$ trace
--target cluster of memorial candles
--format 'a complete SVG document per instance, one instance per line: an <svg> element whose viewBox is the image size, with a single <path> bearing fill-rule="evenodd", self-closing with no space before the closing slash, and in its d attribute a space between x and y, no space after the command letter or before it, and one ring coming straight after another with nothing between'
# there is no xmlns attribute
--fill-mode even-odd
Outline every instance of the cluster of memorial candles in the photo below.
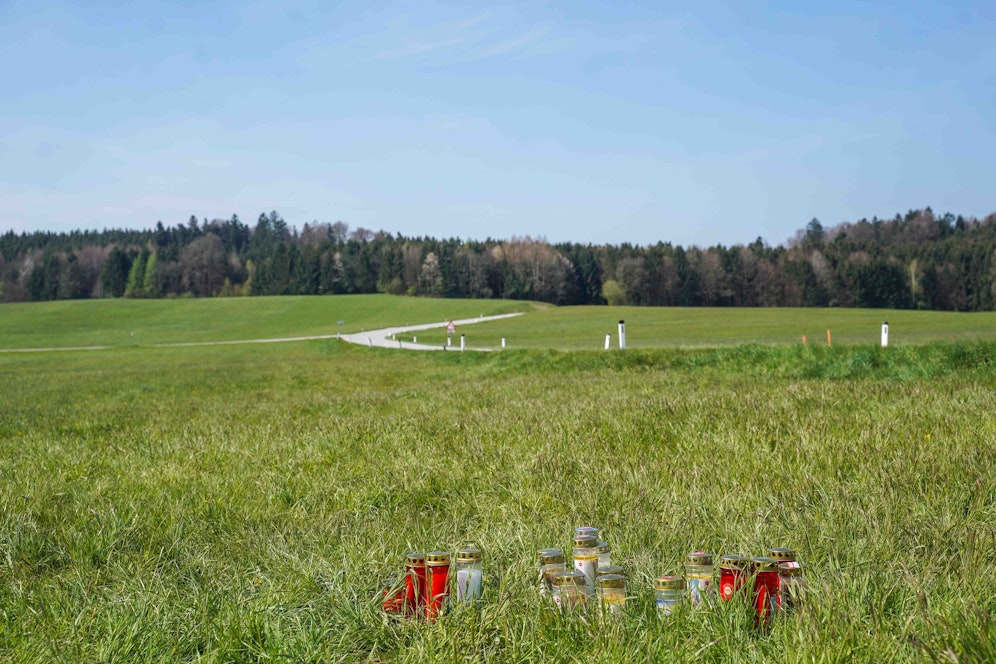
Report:
<svg viewBox="0 0 996 664"><path fill-rule="evenodd" d="M572 569L568 571L567 558L560 548L541 548L538 553L538 579L540 594L551 596L558 609L569 611L595 597L603 609L611 613L621 613L627 600L626 576L622 567L611 564L611 546L599 538L599 530L593 527L577 527L574 533L572 552ZM450 601L450 559L455 558L456 593L453 599L456 604L469 603L481 599L483 591L483 556L480 549L459 549L454 557L447 551L436 551L425 554L415 552L407 554L404 584L384 590L383 608L386 612L434 620ZM768 557L748 558L730 553L719 558L719 598L725 602L741 595L751 602L758 625L769 625L777 613L792 611L801 602L805 588L804 568L796 559L795 551L788 548L771 548ZM683 576L662 575L654 582L657 611L663 616L671 615L677 605L687 602L692 605L707 604L714 595L715 569L713 555L701 550L686 556Z"/></svg>

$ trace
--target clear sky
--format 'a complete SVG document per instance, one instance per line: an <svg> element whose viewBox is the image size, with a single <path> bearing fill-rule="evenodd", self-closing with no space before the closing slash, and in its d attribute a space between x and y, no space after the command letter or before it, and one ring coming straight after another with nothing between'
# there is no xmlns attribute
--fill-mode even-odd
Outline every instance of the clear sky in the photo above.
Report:
<svg viewBox="0 0 996 664"><path fill-rule="evenodd" d="M698 244L782 243L815 216L828 225L920 207L982 217L996 208L996 1L969 1L587 2L458 3L294 0L245 2L62 2L0 0L0 232L115 227L137 228L237 215L247 224L273 208L297 228L316 219L411 235L484 239L530 234L554 241Z"/></svg>

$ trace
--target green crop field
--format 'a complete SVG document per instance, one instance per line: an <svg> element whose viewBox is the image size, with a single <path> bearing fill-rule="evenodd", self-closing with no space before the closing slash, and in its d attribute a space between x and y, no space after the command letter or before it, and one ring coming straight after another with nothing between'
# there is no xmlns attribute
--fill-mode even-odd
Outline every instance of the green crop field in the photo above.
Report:
<svg viewBox="0 0 996 664"><path fill-rule="evenodd" d="M119 335L109 350L0 354L0 661L195 662L656 661L815 662L996 661L996 342L985 338L985 322L960 325L946 338L938 317L931 342L876 348L877 328L865 343L732 345L744 312L707 312L731 334L715 348L640 348L623 352L512 349L502 353L420 353L352 346L334 339L278 344L166 348L130 343L132 326L161 342L209 340L196 321L222 320L221 337L246 338L321 333L327 314L301 313L320 298L259 299L162 302L144 325L105 302L0 308L0 347L95 345L104 333ZM679 573L684 556L695 549L760 556L771 546L794 546L806 567L810 590L803 608L759 633L744 602L680 611L664 621L655 612L652 584L656 575ZM627 611L617 618L602 617L594 606L563 616L536 592L535 555L538 547L568 546L573 526L598 524L629 577ZM405 552L471 545L485 551L485 596L477 606L454 608L432 625L388 616L380 610L381 589L401 578ZM410 321L392 319L396 300L380 297L348 303L329 298L327 313L360 327L485 314L517 303L470 302L453 314L454 302L402 299ZM513 319L523 335L552 309ZM624 315L639 338L639 310ZM805 311L777 312L805 323Z"/></svg>

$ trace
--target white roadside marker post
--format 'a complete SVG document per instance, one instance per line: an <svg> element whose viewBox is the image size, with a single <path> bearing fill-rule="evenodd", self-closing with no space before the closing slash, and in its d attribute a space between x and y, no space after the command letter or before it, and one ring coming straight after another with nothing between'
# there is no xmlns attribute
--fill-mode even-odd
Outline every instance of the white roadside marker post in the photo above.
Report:
<svg viewBox="0 0 996 664"><path fill-rule="evenodd" d="M461 333L460 346L460 350L463 351L465 350L465 335Z"/></svg>
<svg viewBox="0 0 996 664"><path fill-rule="evenodd" d="M606 333L605 338L604 350L608 350L610 349L611 339L611 335Z"/></svg>
<svg viewBox="0 0 996 664"><path fill-rule="evenodd" d="M502 337L501 340L501 348L504 349L506 348L506 338Z"/></svg>
<svg viewBox="0 0 996 664"><path fill-rule="evenodd" d="M881 347L888 347L888 339L889 329L888 322L886 321L882 323L881 334Z"/></svg>
<svg viewBox="0 0 996 664"><path fill-rule="evenodd" d="M624 350L626 347L626 339L625 324L623 320L620 320L619 323L618 328L619 346L620 350Z"/></svg>

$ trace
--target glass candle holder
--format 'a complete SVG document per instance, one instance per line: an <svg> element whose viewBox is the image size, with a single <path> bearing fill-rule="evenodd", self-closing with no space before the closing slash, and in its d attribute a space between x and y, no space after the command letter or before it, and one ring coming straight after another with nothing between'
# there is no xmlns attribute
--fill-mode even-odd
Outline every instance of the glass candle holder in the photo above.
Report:
<svg viewBox="0 0 996 664"><path fill-rule="evenodd" d="M620 613L625 606L626 602L625 577L618 575L604 575L598 577L596 583L596 590L599 597L602 608L610 613Z"/></svg>
<svg viewBox="0 0 996 664"><path fill-rule="evenodd" d="M686 584L683 577L665 575L658 578L655 582L655 597L657 609L661 616L668 616L672 614L676 606L684 601Z"/></svg>
<svg viewBox="0 0 996 664"><path fill-rule="evenodd" d="M750 562L747 558L737 555L725 555L720 558L720 570L719 593L721 598L724 602L732 599L735 594L741 591L747 585L747 570Z"/></svg>
<svg viewBox="0 0 996 664"><path fill-rule="evenodd" d="M483 556L481 550L475 548L458 550L456 556L456 570L457 588L456 603L472 602L481 598L483 591Z"/></svg>
<svg viewBox="0 0 996 664"><path fill-rule="evenodd" d="M448 583L451 557L449 552L443 551L435 551L426 554L426 582L425 615L428 620L433 621L445 606L449 593Z"/></svg>
<svg viewBox="0 0 996 664"><path fill-rule="evenodd" d="M752 558L751 563L754 576L753 595L755 610L755 621L759 626L769 626L777 610L778 602L778 563L775 559L767 557Z"/></svg>
<svg viewBox="0 0 996 664"><path fill-rule="evenodd" d="M566 558L564 554L560 549L554 548L539 549L538 559L539 585L541 594L552 593L552 580L554 576L560 573L566 572Z"/></svg>
<svg viewBox="0 0 996 664"><path fill-rule="evenodd" d="M797 609L803 603L806 587L803 565L795 561L778 563L778 569L780 600L779 607L782 612L788 613Z"/></svg>
<svg viewBox="0 0 996 664"><path fill-rule="evenodd" d="M598 560L598 567L600 568L609 566L611 564L610 560L611 548L608 542L603 541L599 541L597 546Z"/></svg>
<svg viewBox="0 0 996 664"><path fill-rule="evenodd" d="M576 571L560 572L554 576L552 581L553 599L560 610L570 610L586 601L587 597L585 590L585 579L582 573Z"/></svg>
<svg viewBox="0 0 996 664"><path fill-rule="evenodd" d="M405 601L403 611L404 615L414 615L424 611L426 592L426 569L425 554L418 552L410 552L406 557Z"/></svg>
<svg viewBox="0 0 996 664"><path fill-rule="evenodd" d="M685 577L688 590L688 597L691 604L698 605L705 603L711 598L714 571L712 554L702 551L697 551L687 556L685 566Z"/></svg>

